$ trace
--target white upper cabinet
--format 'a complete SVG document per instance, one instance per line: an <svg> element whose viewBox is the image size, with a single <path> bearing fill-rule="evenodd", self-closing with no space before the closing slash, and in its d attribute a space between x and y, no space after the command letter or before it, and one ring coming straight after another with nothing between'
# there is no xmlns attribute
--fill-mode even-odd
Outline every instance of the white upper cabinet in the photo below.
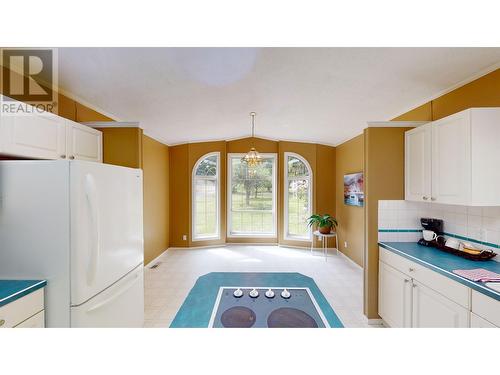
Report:
<svg viewBox="0 0 500 375"><path fill-rule="evenodd" d="M439 203L476 206L500 206L500 197L497 187L500 183L500 108L473 108L455 114L411 130L406 133L405 140L405 199L413 201L433 201Z"/></svg>
<svg viewBox="0 0 500 375"><path fill-rule="evenodd" d="M440 203L465 205L469 204L471 180L470 124L470 111L465 111L439 120L432 123L432 194L431 199Z"/></svg>
<svg viewBox="0 0 500 375"><path fill-rule="evenodd" d="M49 113L35 115L29 115L9 116L5 115L0 117L0 153L27 158L52 159L57 159L65 157L66 143L66 132L64 119Z"/></svg>
<svg viewBox="0 0 500 375"><path fill-rule="evenodd" d="M13 115L0 115L0 155L33 159L75 159L102 162L102 133L88 126L77 123L51 113L44 112L40 113Z"/></svg>
<svg viewBox="0 0 500 375"><path fill-rule="evenodd" d="M94 161L102 162L102 132L85 125L80 124L72 121L66 120L66 143L67 157L71 159Z"/></svg>
<svg viewBox="0 0 500 375"><path fill-rule="evenodd" d="M405 137L405 183L406 199L415 201L430 200L431 196L431 146L432 128L431 124L426 124L406 132Z"/></svg>

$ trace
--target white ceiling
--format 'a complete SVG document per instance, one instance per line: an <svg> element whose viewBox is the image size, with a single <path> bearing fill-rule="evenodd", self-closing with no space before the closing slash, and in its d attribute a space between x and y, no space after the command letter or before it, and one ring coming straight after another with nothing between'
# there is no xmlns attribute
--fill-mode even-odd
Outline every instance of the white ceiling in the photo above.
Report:
<svg viewBox="0 0 500 375"><path fill-rule="evenodd" d="M457 84L489 69L500 62L500 48L59 48L59 83L62 89L124 121L139 121L145 133L168 144L206 140L239 138L250 134L250 111L256 111L256 135L265 138L316 142L335 145L360 133L369 120L388 120L418 105Z"/></svg>

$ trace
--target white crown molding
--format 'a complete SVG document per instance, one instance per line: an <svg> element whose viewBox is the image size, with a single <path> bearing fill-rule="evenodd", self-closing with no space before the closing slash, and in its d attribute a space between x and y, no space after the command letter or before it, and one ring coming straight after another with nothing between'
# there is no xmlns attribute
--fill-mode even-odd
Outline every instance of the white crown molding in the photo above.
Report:
<svg viewBox="0 0 500 375"><path fill-rule="evenodd" d="M417 102L410 107L407 107L400 111L396 114L389 117L388 122L391 119L398 117L406 113L423 105L457 89L482 77L500 68L500 61L484 69L477 72L465 79L456 84L453 85L446 89L441 91L425 100Z"/></svg>

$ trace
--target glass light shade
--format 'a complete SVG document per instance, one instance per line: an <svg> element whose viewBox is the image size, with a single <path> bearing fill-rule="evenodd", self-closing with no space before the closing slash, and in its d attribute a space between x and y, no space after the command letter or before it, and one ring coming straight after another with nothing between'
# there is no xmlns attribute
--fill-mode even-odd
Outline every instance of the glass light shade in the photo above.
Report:
<svg viewBox="0 0 500 375"><path fill-rule="evenodd" d="M253 146L248 153L242 158L242 161L246 163L249 168L252 168L258 166L262 161L262 159L260 155Z"/></svg>

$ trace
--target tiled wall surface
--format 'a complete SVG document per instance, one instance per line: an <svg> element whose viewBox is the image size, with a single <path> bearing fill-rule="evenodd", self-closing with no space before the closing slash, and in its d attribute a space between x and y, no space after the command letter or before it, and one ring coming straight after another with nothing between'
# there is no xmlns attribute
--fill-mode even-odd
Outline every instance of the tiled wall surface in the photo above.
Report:
<svg viewBox="0 0 500 375"><path fill-rule="evenodd" d="M494 248L498 254L500 246L500 207L471 207L439 204L435 203L396 201L379 201L379 241L400 241L404 242L417 241L421 236L420 217L427 217L443 219L444 223L444 232L448 235L455 236L464 240L469 240L479 247Z"/></svg>

